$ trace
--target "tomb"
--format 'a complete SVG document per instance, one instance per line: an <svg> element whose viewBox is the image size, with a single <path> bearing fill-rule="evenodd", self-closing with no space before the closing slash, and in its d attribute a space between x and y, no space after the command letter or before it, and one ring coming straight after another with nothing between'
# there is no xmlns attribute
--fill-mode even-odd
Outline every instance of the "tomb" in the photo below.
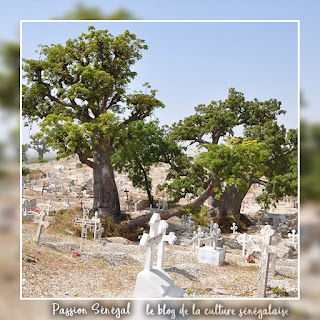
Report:
<svg viewBox="0 0 320 320"><path fill-rule="evenodd" d="M174 285L174 282L170 276L162 269L164 256L164 246L165 242L169 242L171 245L176 239L176 238L173 232L166 236L166 229L169 227L166 221L160 219L160 215L157 213L153 213L150 222L150 234L144 233L140 241L140 248L146 252L146 258L144 270L139 273L136 280L134 295L135 298L179 298L186 294L184 290ZM158 250L156 267L154 263L156 247Z"/></svg>
<svg viewBox="0 0 320 320"><path fill-rule="evenodd" d="M203 263L208 263L212 265L222 265L225 260L225 249L217 246L218 241L221 233L221 231L217 223L215 223L210 227L211 233L204 233L202 240L201 237L201 228L200 230L200 234L198 238L200 237L199 243L198 262ZM200 246L202 242L205 246Z"/></svg>

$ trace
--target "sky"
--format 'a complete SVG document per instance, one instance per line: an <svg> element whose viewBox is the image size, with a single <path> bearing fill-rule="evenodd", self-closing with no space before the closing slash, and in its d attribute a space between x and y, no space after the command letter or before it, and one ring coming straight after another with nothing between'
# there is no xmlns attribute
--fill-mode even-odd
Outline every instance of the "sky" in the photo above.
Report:
<svg viewBox="0 0 320 320"><path fill-rule="evenodd" d="M301 109L301 117L311 122L320 122L320 113L318 109L318 75L320 71L319 55L320 43L317 39L320 28L320 20L318 16L320 5L320 1L316 0L303 1L297 0L264 0L260 1L250 0L228 0L224 1L214 0L187 1L183 0L165 0L157 2L142 0L135 1L111 0L83 0L82 4L90 6L97 6L103 12L107 14L121 7L127 9L139 19L259 19L285 19L294 20L299 19L301 23L301 89L307 105ZM79 0L56 0L51 2L47 1L33 0L25 1L14 0L5 2L3 7L0 32L0 42L11 41L19 41L19 19L50 19L62 17L66 12L72 11ZM2 137L5 130L3 121L0 130ZM244 89L244 94L249 94ZM223 98L226 96L219 96L218 98ZM155 88L156 83L152 83Z"/></svg>
<svg viewBox="0 0 320 320"><path fill-rule="evenodd" d="M158 98L165 103L166 108L155 112L161 124L171 124L193 114L195 105L206 104L213 100L223 100L227 97L229 88L233 87L237 90L243 92L247 100L255 99L266 100L274 97L282 102L282 107L287 111L286 115L281 117L280 122L291 128L298 128L298 22L112 22L105 22L22 22L22 57L38 59L39 54L35 52L40 44L64 43L67 39L76 37L83 32L87 32L87 27L92 24L98 29L108 29L114 36L128 29L140 38L145 40L150 49L143 53L143 58L132 68L139 74L129 87L133 90L140 90L144 82L149 81L152 87L158 90ZM25 129L24 140L28 135L28 129Z"/></svg>

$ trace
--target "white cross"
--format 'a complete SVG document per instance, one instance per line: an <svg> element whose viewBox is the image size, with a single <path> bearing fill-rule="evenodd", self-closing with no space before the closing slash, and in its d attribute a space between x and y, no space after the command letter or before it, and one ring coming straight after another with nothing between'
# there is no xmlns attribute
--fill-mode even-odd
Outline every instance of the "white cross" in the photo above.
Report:
<svg viewBox="0 0 320 320"><path fill-rule="evenodd" d="M80 249L80 253L82 253L83 241L83 239L85 244L86 242L88 229L92 229L92 226L94 226L95 222L88 218L89 211L90 210L84 207L83 210L83 218L81 218L78 216L76 216L73 220L73 224L76 225L81 225L81 234Z"/></svg>
<svg viewBox="0 0 320 320"><path fill-rule="evenodd" d="M235 234L237 229L238 229L238 228L234 222L233 221L232 227L229 228L233 231L233 234Z"/></svg>
<svg viewBox="0 0 320 320"><path fill-rule="evenodd" d="M242 245L242 256L245 256L246 246L246 245L249 241L252 238L245 233L244 234L240 234L237 238L237 242Z"/></svg>
<svg viewBox="0 0 320 320"><path fill-rule="evenodd" d="M174 232L170 232L167 236L165 233L165 230L164 233L162 240L159 245L158 247L157 266L158 268L162 269L163 265L164 255L164 246L165 242L168 242L170 245L174 243L177 239Z"/></svg>
<svg viewBox="0 0 320 320"><path fill-rule="evenodd" d="M282 242L280 245L271 245L271 237L274 235L275 231L270 225L266 225L261 229L260 234L262 235L262 239L261 243L254 243L252 239L248 242L247 249L248 255L255 251L261 252L260 264L259 269L259 273L258 294L264 298L266 294L266 289L268 277L269 262L270 254L271 253L277 254L277 256L282 257L288 252L289 248L286 248Z"/></svg>
<svg viewBox="0 0 320 320"><path fill-rule="evenodd" d="M290 244L292 244L296 249L298 245L298 235L297 235L295 230L292 230L291 233L289 233L287 234L290 239Z"/></svg>
<svg viewBox="0 0 320 320"><path fill-rule="evenodd" d="M150 220L150 234L144 233L142 236L140 242L140 248L146 252L145 270L150 270L153 268L153 264L156 246L162 242L168 226L167 222L161 219L159 213L153 213L153 214ZM158 265L162 264L162 262L158 261ZM163 250L162 253L163 255Z"/></svg>
<svg viewBox="0 0 320 320"><path fill-rule="evenodd" d="M36 242L39 243L41 233L43 225L46 229L47 228L50 226L50 222L48 221L44 221L45 215L47 215L43 212L38 216L37 216L35 221L33 222L38 224L40 224L39 225L36 236Z"/></svg>

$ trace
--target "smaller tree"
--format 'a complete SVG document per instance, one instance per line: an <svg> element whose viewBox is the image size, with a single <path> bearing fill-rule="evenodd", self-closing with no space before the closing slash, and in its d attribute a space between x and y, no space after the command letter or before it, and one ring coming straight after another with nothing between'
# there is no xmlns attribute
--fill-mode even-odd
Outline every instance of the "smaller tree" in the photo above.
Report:
<svg viewBox="0 0 320 320"><path fill-rule="evenodd" d="M113 168L119 172L126 172L134 187L141 188L147 192L149 204L153 204L152 184L152 180L150 176L150 171L153 165L161 162L164 163L170 163L170 160L175 158L174 154L180 153L180 149L176 144L172 143L166 139L166 135L165 128L159 127L158 121L153 121L149 122L143 121L130 124L132 125L128 126L128 138L122 142L112 156Z"/></svg>
<svg viewBox="0 0 320 320"><path fill-rule="evenodd" d="M27 152L29 148L29 144L22 144L22 162L25 163L28 161Z"/></svg>
<svg viewBox="0 0 320 320"><path fill-rule="evenodd" d="M38 159L39 161L43 161L44 159L44 154L50 151L50 149L49 149L46 137L40 135L40 133L36 133L36 134L30 136L31 140L30 145L30 147L36 151L37 151L38 155Z"/></svg>

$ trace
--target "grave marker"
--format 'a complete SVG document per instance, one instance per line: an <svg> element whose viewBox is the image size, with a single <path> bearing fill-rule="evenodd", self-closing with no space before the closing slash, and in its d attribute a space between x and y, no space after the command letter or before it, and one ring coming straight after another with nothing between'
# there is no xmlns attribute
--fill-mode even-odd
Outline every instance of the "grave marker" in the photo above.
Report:
<svg viewBox="0 0 320 320"><path fill-rule="evenodd" d="M298 248L298 235L297 235L295 230L292 230L291 233L289 233L287 234L290 239L290 242L287 243L292 246L296 249Z"/></svg>
<svg viewBox="0 0 320 320"><path fill-rule="evenodd" d="M247 251L249 255L255 251L261 252L261 255L259 269L259 273L258 294L264 298L266 294L266 289L268 277L269 265L270 253L276 254L280 257L283 257L287 253L289 249L282 244L276 245L271 245L271 237L274 235L275 231L270 225L266 225L260 232L262 236L262 241L259 243L254 243L251 238L247 245Z"/></svg>
<svg viewBox="0 0 320 320"><path fill-rule="evenodd" d="M40 215L35 217L34 223L40 224L39 225L36 236L36 242L39 243L41 233L43 225L46 229L47 228L50 226L50 222L48 221L44 221L44 219L46 215L43 211Z"/></svg>
<svg viewBox="0 0 320 320"><path fill-rule="evenodd" d="M233 222L232 227L229 228L232 230L233 234L234 236L236 232L236 230L239 228L237 227L235 222Z"/></svg>
<svg viewBox="0 0 320 320"><path fill-rule="evenodd" d="M184 290L175 286L172 279L170 277L162 268L163 262L164 246L164 242L173 243L176 238L173 232L166 236L166 230L168 226L167 222L161 219L159 213L153 213L150 222L150 232L142 235L140 242L140 248L146 252L146 258L144 270L139 273L137 277L134 293L134 297L143 298L182 297L185 292ZM155 251L158 245L158 249L157 266L154 265Z"/></svg>

